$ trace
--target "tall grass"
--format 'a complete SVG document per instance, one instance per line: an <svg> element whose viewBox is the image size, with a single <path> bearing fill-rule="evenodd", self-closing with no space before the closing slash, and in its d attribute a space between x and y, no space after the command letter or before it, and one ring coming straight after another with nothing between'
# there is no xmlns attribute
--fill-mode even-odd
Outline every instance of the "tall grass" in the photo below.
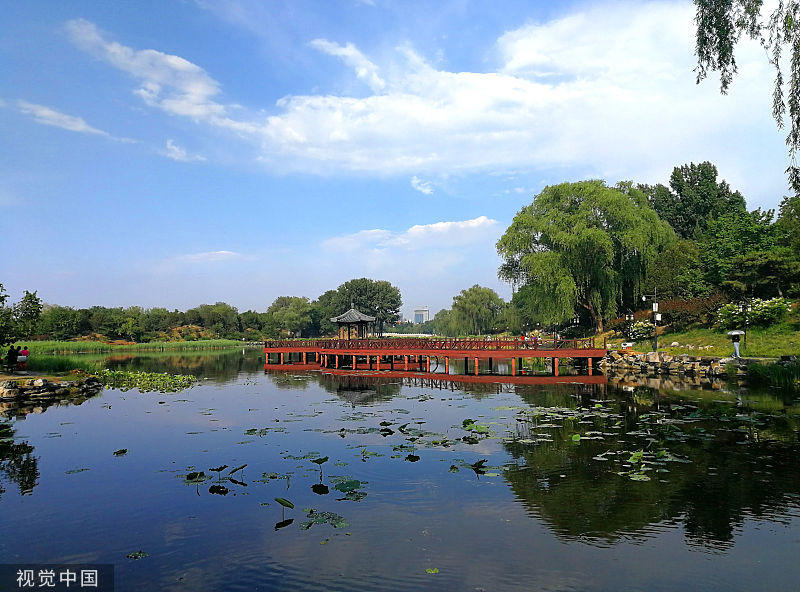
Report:
<svg viewBox="0 0 800 592"><path fill-rule="evenodd" d="M747 375L748 381L782 387L795 387L800 386L800 363L786 364L775 363L771 364L749 364L747 367Z"/></svg>
<svg viewBox="0 0 800 592"><path fill-rule="evenodd" d="M73 370L83 370L90 373L94 373L99 371L104 368L104 356L89 356L37 355L30 357L27 363L27 370L52 374L69 372Z"/></svg>
<svg viewBox="0 0 800 592"><path fill-rule="evenodd" d="M32 358L38 355L56 354L101 353L132 351L195 351L213 349L229 349L243 346L241 341L226 339L207 340L172 342L154 342L117 345L113 345L103 342L81 341L32 341L26 343L31 353Z"/></svg>

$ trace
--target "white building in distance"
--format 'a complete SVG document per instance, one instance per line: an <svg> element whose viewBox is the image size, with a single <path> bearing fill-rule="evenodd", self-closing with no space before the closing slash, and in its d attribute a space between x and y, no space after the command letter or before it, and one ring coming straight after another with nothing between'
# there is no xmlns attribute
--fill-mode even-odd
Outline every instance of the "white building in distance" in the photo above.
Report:
<svg viewBox="0 0 800 592"><path fill-rule="evenodd" d="M428 306L422 306L424 307L414 308L413 321L416 324L420 324L426 322L430 320L430 312Z"/></svg>

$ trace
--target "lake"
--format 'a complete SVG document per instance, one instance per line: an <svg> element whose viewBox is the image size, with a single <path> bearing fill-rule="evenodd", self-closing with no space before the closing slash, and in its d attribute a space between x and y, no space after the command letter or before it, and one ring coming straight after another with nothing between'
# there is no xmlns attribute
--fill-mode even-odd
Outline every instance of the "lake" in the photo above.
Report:
<svg viewBox="0 0 800 592"><path fill-rule="evenodd" d="M408 377L342 376L305 371L265 372L260 351L241 350L206 354L121 355L105 360L109 367L193 374L201 379L193 389L167 394L109 390L79 404L57 405L19 416L10 408L0 426L0 549L4 563L114 563L118 590L489 590L721 590L796 590L800 579L800 404L797 392L670 385L672 389L612 380L607 384L542 384L464 383Z"/></svg>

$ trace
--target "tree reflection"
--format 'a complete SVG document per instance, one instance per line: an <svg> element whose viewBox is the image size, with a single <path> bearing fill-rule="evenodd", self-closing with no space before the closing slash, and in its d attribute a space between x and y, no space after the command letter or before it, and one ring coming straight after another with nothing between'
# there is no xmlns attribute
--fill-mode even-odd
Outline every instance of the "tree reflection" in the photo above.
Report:
<svg viewBox="0 0 800 592"><path fill-rule="evenodd" d="M665 521L682 524L689 542L706 547L724 548L732 544L736 531L749 518L779 519L791 507L800 507L800 446L797 442L796 408L773 414L765 414L728 404L698 402L697 406L663 396L627 393L627 397L620 396L615 405L623 416L619 434L600 440L573 442L569 424L548 431L553 441L529 442L509 441L504 446L515 460L507 465L505 474L512 490L528 511L546 523L557 536L570 540L578 539L601 545L611 543L623 537L632 538L645 537ZM630 450L641 449L655 451L664 446L691 463L664 463L664 473L651 472L650 481L634 481L617 473L611 462L596 459L602 452L619 450L624 460ZM698 438L670 438L668 430L661 431L637 421L659 406L666 406L671 401L688 417L684 430L697 430ZM567 401L554 392L544 396L550 404L563 405ZM638 440L627 437L628 432L637 433ZM741 426L749 422L754 427L746 429Z"/></svg>
<svg viewBox="0 0 800 592"><path fill-rule="evenodd" d="M1 422L0 427L0 475L18 485L21 496L30 493L39 482L38 458L33 455L34 447L25 442L14 442L15 431L9 423ZM6 491L0 483L0 496Z"/></svg>

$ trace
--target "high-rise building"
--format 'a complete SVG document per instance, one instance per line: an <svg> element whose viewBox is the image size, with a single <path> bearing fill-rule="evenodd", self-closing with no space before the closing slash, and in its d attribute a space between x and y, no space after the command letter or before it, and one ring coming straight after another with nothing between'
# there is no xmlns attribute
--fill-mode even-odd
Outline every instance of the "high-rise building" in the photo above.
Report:
<svg viewBox="0 0 800 592"><path fill-rule="evenodd" d="M414 314L413 318L415 324L420 324L426 322L430 320L430 314L428 306L424 306L414 309Z"/></svg>

